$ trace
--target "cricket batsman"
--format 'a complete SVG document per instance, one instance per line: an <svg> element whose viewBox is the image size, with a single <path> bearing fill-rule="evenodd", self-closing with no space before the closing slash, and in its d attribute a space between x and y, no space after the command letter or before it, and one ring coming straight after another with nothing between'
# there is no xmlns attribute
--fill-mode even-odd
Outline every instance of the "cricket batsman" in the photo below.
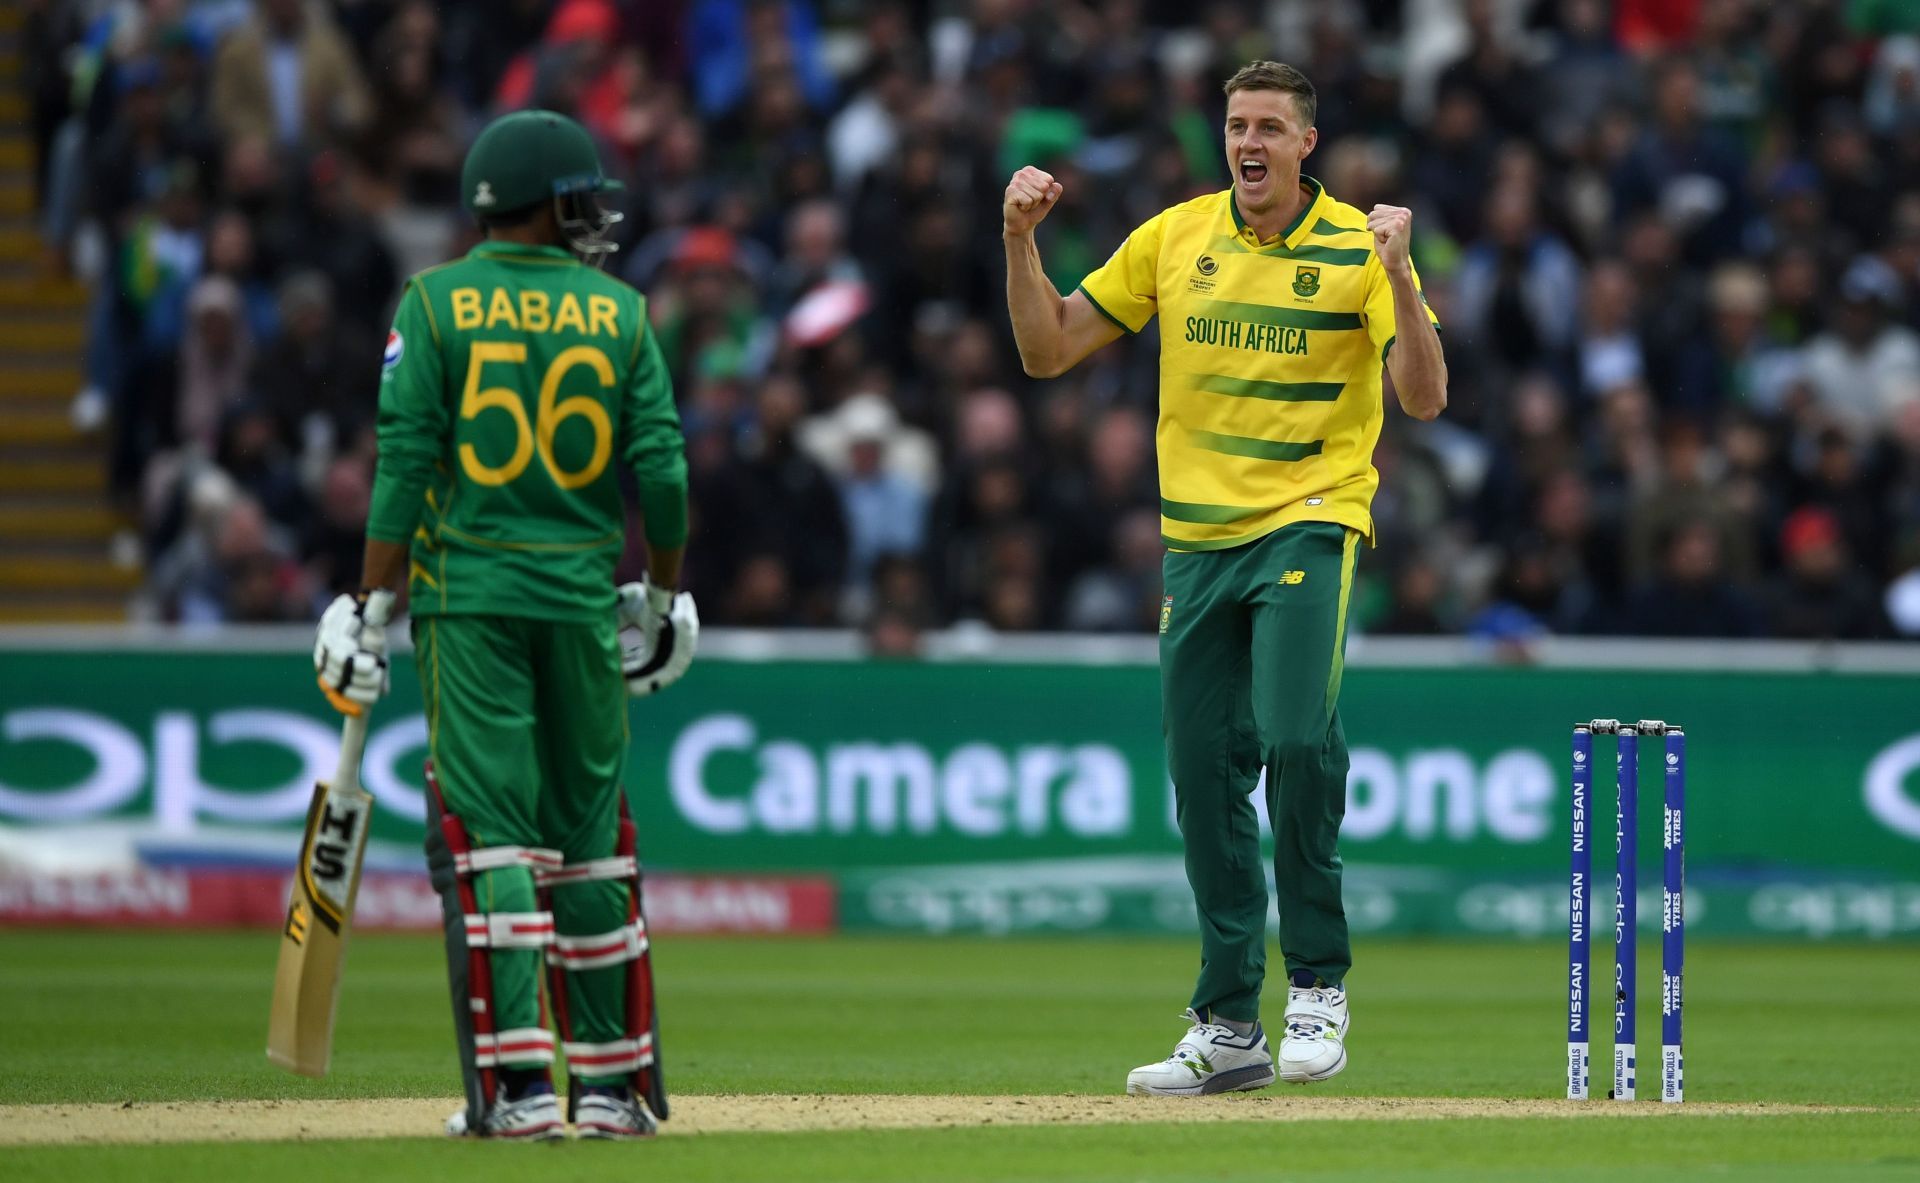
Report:
<svg viewBox="0 0 1920 1183"><path fill-rule="evenodd" d="M541 1004L542 972L571 1077L568 1108L582 1137L646 1137L666 1115L637 853L621 787L628 696L660 691L684 673L697 645L698 619L690 595L676 592L688 529L684 445L669 380L639 293L593 266L614 248L605 233L620 215L601 209L598 196L621 187L603 174L592 139L575 121L548 111L505 115L482 131L462 167L463 201L486 235L463 259L415 275L404 288L386 347L378 413L378 461L360 595L339 597L322 616L314 658L323 690L347 714L366 710L387 689L386 627L404 585L429 729L428 861L444 903L452 1002L468 1107L448 1120L449 1133L516 1139L561 1138L566 1128L550 1074L557 1043ZM645 581L615 589L611 577L624 540L623 468L636 479L649 554Z"/></svg>
<svg viewBox="0 0 1920 1183"><path fill-rule="evenodd" d="M1062 185L1034 166L1017 171L1004 192L1003 223L1011 320L1026 373L1057 376L1106 344L1160 316L1160 408L1156 435L1165 563L1160 635L1163 729L1187 871L1201 923L1201 967L1185 1018L1191 1026L1167 1059L1130 1072L1129 1093L1181 1096L1260 1088L1274 1081L1276 1065L1260 1023L1267 907L1256 812L1249 799L1263 770L1274 840L1280 940L1290 985L1277 1074L1292 1083L1329 1079L1347 1065L1349 943L1337 846L1349 756L1337 708L1357 544L1374 539L1369 507L1379 479L1370 459L1383 422L1382 364L1406 413L1430 421L1446 407L1446 369L1435 322L1409 258L1410 211L1378 204L1368 214L1337 200L1300 168L1317 143L1315 88L1296 68L1260 60L1228 80L1224 146L1233 186L1167 209L1135 229L1107 262L1063 300L1043 274L1034 231L1062 195Z"/></svg>

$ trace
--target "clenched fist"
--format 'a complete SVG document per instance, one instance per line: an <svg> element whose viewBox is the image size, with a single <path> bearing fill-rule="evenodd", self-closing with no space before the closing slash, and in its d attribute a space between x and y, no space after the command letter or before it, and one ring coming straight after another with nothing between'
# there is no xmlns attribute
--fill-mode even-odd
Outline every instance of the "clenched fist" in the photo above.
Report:
<svg viewBox="0 0 1920 1183"><path fill-rule="evenodd" d="M1003 202L1003 234L1029 234L1048 214L1062 194L1062 186L1048 173L1031 165L1017 171L1010 180Z"/></svg>
<svg viewBox="0 0 1920 1183"><path fill-rule="evenodd" d="M1404 275L1410 271L1411 212L1408 208L1376 204L1368 215L1367 226L1373 235L1375 251L1389 275Z"/></svg>

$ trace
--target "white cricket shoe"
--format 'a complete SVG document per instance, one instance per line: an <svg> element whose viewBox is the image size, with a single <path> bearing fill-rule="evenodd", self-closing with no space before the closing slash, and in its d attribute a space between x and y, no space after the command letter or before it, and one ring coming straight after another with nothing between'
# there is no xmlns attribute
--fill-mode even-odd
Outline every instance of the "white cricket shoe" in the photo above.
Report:
<svg viewBox="0 0 1920 1183"><path fill-rule="evenodd" d="M497 1103L489 1109L479 1131L470 1130L467 1110L463 1108L449 1117L445 1124L447 1134L458 1137L474 1134L481 1137L512 1140L545 1141L565 1138L566 1130L558 1100L551 1092L526 1095L518 1100Z"/></svg>
<svg viewBox="0 0 1920 1183"><path fill-rule="evenodd" d="M1272 1083L1275 1077L1269 1046L1262 1028L1256 1023L1251 1033L1242 1037L1224 1025L1208 1022L1191 1007L1183 1015L1192 1025L1166 1060L1137 1068L1128 1073L1127 1092L1134 1095L1195 1096L1262 1088Z"/></svg>
<svg viewBox="0 0 1920 1183"><path fill-rule="evenodd" d="M1348 1062L1344 1041L1350 1023L1345 988L1320 985L1311 987L1290 987L1285 1018L1286 1032L1278 1052L1279 1079L1292 1083L1308 1083L1327 1079L1341 1072Z"/></svg>
<svg viewBox="0 0 1920 1183"><path fill-rule="evenodd" d="M651 1137L658 1133L658 1122L644 1101L638 1098L626 1098L594 1093L586 1093L578 1098L575 1108L575 1126L578 1137L590 1139L629 1140Z"/></svg>

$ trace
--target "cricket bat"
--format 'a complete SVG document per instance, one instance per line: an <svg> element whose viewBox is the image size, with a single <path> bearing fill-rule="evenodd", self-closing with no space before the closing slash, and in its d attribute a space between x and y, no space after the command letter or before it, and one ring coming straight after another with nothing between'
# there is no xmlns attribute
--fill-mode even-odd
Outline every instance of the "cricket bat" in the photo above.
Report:
<svg viewBox="0 0 1920 1183"><path fill-rule="evenodd" d="M338 993L374 800L360 783L360 765L368 728L368 710L348 718L344 724L338 767L331 782L317 783L307 818L301 850L280 943L267 1050L268 1059L289 1071L312 1077L325 1076L329 1066Z"/></svg>

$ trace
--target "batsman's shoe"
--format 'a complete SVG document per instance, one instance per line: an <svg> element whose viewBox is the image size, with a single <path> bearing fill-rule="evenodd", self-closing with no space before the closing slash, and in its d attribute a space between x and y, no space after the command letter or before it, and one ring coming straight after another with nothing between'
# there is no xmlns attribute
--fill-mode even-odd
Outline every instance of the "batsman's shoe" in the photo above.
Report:
<svg viewBox="0 0 1920 1183"><path fill-rule="evenodd" d="M1343 988L1327 986L1317 981L1312 986L1290 986L1285 1020L1286 1029L1277 1058L1280 1079L1292 1083L1308 1083L1327 1079L1341 1072L1348 1062L1344 1041L1350 1023L1346 993Z"/></svg>
<svg viewBox="0 0 1920 1183"><path fill-rule="evenodd" d="M1129 1073L1126 1090L1130 1095L1195 1096L1262 1088L1272 1083L1275 1077L1268 1041L1258 1023L1248 1035L1242 1036L1223 1025L1208 1022L1191 1007L1183 1015L1192 1026L1165 1061L1142 1066Z"/></svg>
<svg viewBox="0 0 1920 1183"><path fill-rule="evenodd" d="M579 1097L574 1111L577 1136L588 1139L631 1140L654 1136L658 1131L658 1122L643 1101L627 1096L589 1092Z"/></svg>
<svg viewBox="0 0 1920 1183"><path fill-rule="evenodd" d="M546 1141L565 1138L566 1128L558 1100L552 1092L531 1093L516 1100L499 1102L491 1107L478 1130L469 1129L468 1112L463 1107L446 1120L446 1133L457 1137L470 1135L495 1139L527 1141Z"/></svg>

